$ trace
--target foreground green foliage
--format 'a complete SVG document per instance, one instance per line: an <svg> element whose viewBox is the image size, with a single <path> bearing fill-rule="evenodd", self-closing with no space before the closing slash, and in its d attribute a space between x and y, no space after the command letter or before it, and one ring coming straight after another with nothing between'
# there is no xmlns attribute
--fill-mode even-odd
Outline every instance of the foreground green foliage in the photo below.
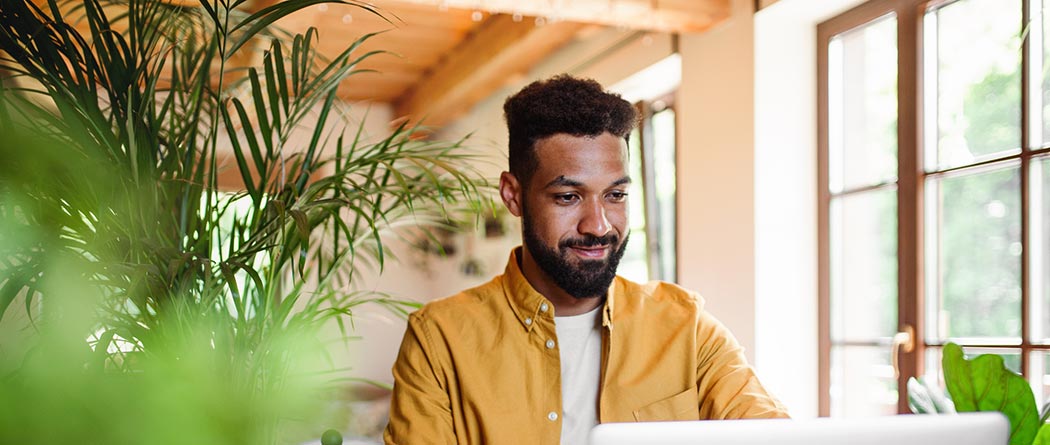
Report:
<svg viewBox="0 0 1050 445"><path fill-rule="evenodd" d="M367 142L361 126L349 123L346 106L336 98L337 86L358 71L362 36L330 61L318 53L316 30L294 35L274 30L274 21L322 0L287 0L253 11L245 1L202 1L199 6L176 6L159 0L48 2L44 10L27 0L0 3L0 75L6 74L0 93L0 316L29 319L29 354L0 354L0 443L268 443L277 438L277 420L302 411L301 401L333 378L318 338L324 325L335 322L342 330L357 305L377 302L403 314L412 305L352 288L354 274L362 267L382 268L389 253L383 238L397 227L445 223L457 209L480 210L479 188L487 186L473 167L478 160L456 143L421 141L418 128L401 125L377 141ZM224 192L220 178L225 170L244 185ZM91 30L82 35L74 23Z"/></svg>
<svg viewBox="0 0 1050 445"><path fill-rule="evenodd" d="M1040 427L1037 409L1032 391L1026 380L1006 368L1001 356L990 354L981 355L971 360L964 357L961 346L950 343L944 347L943 358L946 385L959 412L983 411L999 411L1006 415L1011 424L1011 445L1027 445L1032 443Z"/></svg>
<svg viewBox="0 0 1050 445"><path fill-rule="evenodd" d="M1043 407L1043 412L1040 416L1031 387L1025 379L1007 368L999 355L983 354L971 359L966 358L961 347L949 342L943 349L942 364L947 390L951 397L950 401L945 400L938 389L912 378L908 382L909 396L909 405L914 413L944 413L986 411L1000 411L1009 419L1011 426L1010 445L1050 445L1050 424L1046 423L1050 415L1050 403Z"/></svg>
<svg viewBox="0 0 1050 445"><path fill-rule="evenodd" d="M909 407L914 414L956 413L957 411L953 403L936 384L921 377L918 378L910 377L907 384Z"/></svg>

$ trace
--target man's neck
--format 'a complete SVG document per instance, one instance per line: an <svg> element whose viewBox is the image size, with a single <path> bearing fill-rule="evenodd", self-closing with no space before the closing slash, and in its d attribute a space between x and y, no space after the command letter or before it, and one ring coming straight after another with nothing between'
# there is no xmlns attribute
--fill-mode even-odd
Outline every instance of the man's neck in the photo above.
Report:
<svg viewBox="0 0 1050 445"><path fill-rule="evenodd" d="M600 296L589 298L576 298L566 292L553 281L542 269L530 254L527 248L522 246L519 265L524 277L534 289L554 304L556 316L572 316L587 313L604 303L604 298Z"/></svg>

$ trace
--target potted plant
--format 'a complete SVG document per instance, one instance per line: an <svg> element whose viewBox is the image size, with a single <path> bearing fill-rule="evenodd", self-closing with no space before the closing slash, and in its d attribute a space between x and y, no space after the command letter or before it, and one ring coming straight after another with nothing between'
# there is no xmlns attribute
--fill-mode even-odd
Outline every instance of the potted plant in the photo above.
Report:
<svg viewBox="0 0 1050 445"><path fill-rule="evenodd" d="M384 241L394 227L446 223L458 210L479 211L486 182L473 167L478 158L457 142L420 139L420 128L401 124L377 141L365 142L360 125L349 124L336 88L359 70L363 35L330 60L318 53L316 29L293 35L273 26L281 18L325 0L288 0L252 10L247 0L146 0L73 2L16 0L0 3L0 235L0 317L25 320L27 352L0 346L0 443L273 443L320 436L317 399L336 376L318 332L326 323L336 323L344 332L356 305L376 302L403 314L412 304L352 288L356 271L366 266L382 269L390 253ZM224 190L220 177L232 174L243 186ZM366 3L332 1L349 4L380 14Z"/></svg>

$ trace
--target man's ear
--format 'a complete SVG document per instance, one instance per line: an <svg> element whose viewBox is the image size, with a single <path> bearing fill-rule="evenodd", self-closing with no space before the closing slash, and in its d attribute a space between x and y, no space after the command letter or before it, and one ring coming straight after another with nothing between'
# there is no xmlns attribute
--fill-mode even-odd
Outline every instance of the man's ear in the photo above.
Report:
<svg viewBox="0 0 1050 445"><path fill-rule="evenodd" d="M522 190L522 185L516 176L509 172L505 171L501 173L499 188L501 197L506 207L515 217L522 217L522 201L523 197Z"/></svg>

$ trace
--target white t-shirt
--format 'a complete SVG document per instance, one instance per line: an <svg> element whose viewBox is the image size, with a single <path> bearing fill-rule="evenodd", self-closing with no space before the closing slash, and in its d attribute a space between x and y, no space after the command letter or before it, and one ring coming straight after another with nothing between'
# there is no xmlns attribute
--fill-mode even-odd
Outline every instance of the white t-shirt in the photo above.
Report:
<svg viewBox="0 0 1050 445"><path fill-rule="evenodd" d="M598 424L597 415L598 396L600 383L602 339L600 333L602 304L591 311L577 316L555 317L556 332L559 343L561 370L562 418L561 445L586 445L591 428Z"/></svg>

